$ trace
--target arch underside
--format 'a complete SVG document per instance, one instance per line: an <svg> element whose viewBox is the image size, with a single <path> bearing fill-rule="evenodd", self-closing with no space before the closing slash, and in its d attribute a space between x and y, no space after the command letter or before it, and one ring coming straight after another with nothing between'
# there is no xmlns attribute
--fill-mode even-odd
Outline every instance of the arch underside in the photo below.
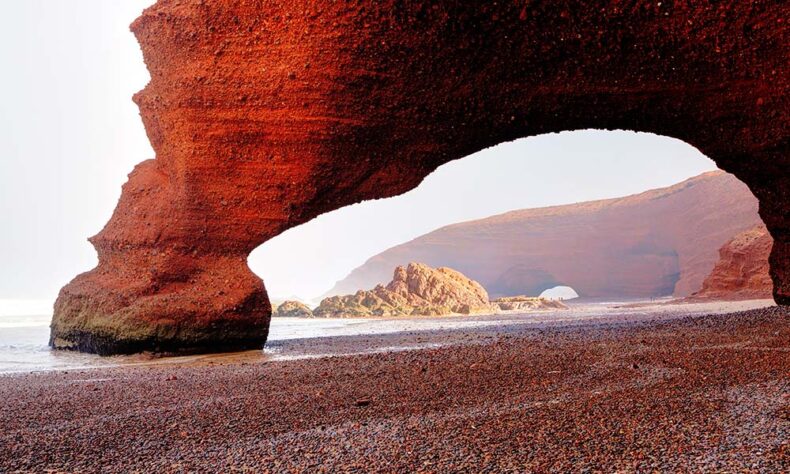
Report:
<svg viewBox="0 0 790 474"><path fill-rule="evenodd" d="M501 142L539 134L587 128L645 131L685 140L746 183L760 202L760 213L775 241L770 261L776 302L790 304L790 185L788 75L788 6L782 2L694 2L688 6L641 1L544 2L501 2L489 5L443 0L436 2L285 2L281 5L258 2L216 2L160 0L132 24L153 79L135 98L156 155L133 170L112 219L92 241L99 255L99 267L76 278L60 292L52 327L52 346L109 354L142 350L207 351L260 346L265 340L271 311L263 284L247 267L246 256L264 241L319 214L363 200L393 196L413 188L437 166Z"/></svg>

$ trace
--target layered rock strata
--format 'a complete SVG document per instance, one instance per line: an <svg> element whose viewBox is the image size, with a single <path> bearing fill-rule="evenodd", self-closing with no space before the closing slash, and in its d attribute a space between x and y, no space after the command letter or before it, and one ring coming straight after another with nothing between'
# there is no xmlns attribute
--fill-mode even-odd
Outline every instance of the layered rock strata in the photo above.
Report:
<svg viewBox="0 0 790 474"><path fill-rule="evenodd" d="M153 350L206 351L260 346L265 340L271 312L263 282L248 269L245 259L255 247L285 230L325 212L363 200L393 196L410 190L439 165L501 142L544 133L591 128L645 131L678 138L696 147L745 182L760 201L760 214L775 240L770 263L776 301L790 304L790 78L790 33L786 25L790 8L784 2L673 2L596 0L571 4L560 2L361 1L357 2L160 0L132 24L152 80L135 98L157 158L141 163L130 176L111 221L92 239L100 264L62 289L55 307L51 341L54 347L108 353Z"/></svg>
<svg viewBox="0 0 790 474"><path fill-rule="evenodd" d="M493 300L490 302L498 309L502 311L524 312L546 310L555 310L568 309L568 306L561 301L538 297L531 297L523 296L504 297Z"/></svg>
<svg viewBox="0 0 790 474"><path fill-rule="evenodd" d="M768 259L770 255L773 241L764 226L758 226L739 234L725 244L719 251L719 261L703 283L701 290L691 296L695 299L750 299L771 298L773 286L769 273Z"/></svg>
<svg viewBox="0 0 790 474"><path fill-rule="evenodd" d="M762 223L758 214L758 202L746 185L730 174L713 170L675 185L625 197L543 208L518 210L495 216L446 226L375 255L337 284L330 293L343 293L353 289L370 287L389 278L392 267L416 260L434 266L446 266L457 269L480 283L493 295L537 295L554 286L570 286L583 297L626 297L643 298L669 296L685 297L698 290L718 260L718 249L735 235Z"/></svg>

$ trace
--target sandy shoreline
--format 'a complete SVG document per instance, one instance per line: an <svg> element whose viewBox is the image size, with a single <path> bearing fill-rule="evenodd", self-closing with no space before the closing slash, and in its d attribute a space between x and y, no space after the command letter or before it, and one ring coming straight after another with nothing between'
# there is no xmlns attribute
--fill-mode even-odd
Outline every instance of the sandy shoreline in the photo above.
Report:
<svg viewBox="0 0 790 474"><path fill-rule="evenodd" d="M520 324L488 326L449 331L435 330L283 343L281 354L304 351L297 346L312 343L315 353L369 350L374 353L277 361L243 354L216 356L192 363L106 368L84 371L50 372L0 377L0 471L171 472L193 471L320 472L442 472L450 468L478 472L600 469L693 471L708 470L768 472L786 471L790 465L790 310L774 307L721 316L685 316L593 321L542 327ZM411 346L424 350L388 352L385 348Z"/></svg>

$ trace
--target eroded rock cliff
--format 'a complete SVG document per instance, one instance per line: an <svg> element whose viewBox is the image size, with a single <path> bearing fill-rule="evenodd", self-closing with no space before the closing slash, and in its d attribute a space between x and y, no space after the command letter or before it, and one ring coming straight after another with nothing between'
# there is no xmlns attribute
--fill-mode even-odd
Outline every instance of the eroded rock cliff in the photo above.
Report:
<svg viewBox="0 0 790 474"><path fill-rule="evenodd" d="M98 252L98 267L75 278L59 295L52 324L51 345L106 354L144 350L207 351L260 346L265 340L271 311L263 282L248 269L245 257L262 242L321 213L367 199L394 196L413 188L437 166L501 142L544 133L589 128L647 131L681 139L693 145L748 184L761 203L760 212L775 241L771 261L777 301L790 304L790 149L790 46L786 2L690 2L620 1L556 2L361 1L357 2L160 0L132 24L152 80L135 98L157 158L141 163L130 176L111 221L91 241Z"/></svg>
<svg viewBox="0 0 790 474"><path fill-rule="evenodd" d="M543 290L560 285L572 286L582 297L629 297L687 296L698 290L718 259L718 249L734 235L762 223L758 214L758 203L746 185L730 174L717 171L706 173L673 186L622 198L537 209L525 209L483 219L447 226L373 256L334 288L332 294L372 286L387 279L391 268L415 260L431 265L455 268L479 282L493 295L539 295Z"/></svg>
<svg viewBox="0 0 790 474"><path fill-rule="evenodd" d="M313 317L313 312L306 304L297 301L287 300L277 306L276 310L273 310L273 316L278 317Z"/></svg>
<svg viewBox="0 0 790 474"><path fill-rule="evenodd" d="M771 237L764 226L760 225L739 234L722 246L719 252L720 258L712 271L704 281L701 290L691 296L695 299L748 299L771 298L773 286L769 273L768 259L771 252L773 242Z"/></svg>
<svg viewBox="0 0 790 474"><path fill-rule="evenodd" d="M505 297L492 300L491 303L501 311L526 312L532 311L547 310L568 309L567 305L560 301L537 297L530 297L521 295L519 296Z"/></svg>

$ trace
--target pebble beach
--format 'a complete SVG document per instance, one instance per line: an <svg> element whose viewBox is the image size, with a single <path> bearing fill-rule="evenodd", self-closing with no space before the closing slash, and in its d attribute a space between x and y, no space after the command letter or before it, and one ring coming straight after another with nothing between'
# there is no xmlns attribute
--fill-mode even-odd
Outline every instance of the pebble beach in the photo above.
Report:
<svg viewBox="0 0 790 474"><path fill-rule="evenodd" d="M570 471L645 472L789 472L790 461L790 309L774 306L724 314L674 313L656 309L630 310L629 317L610 317L572 322L484 325L444 330L434 329L284 342L273 349L279 358L246 353L197 358L187 363L102 367L86 370L51 371L0 375L0 472L566 472Z"/></svg>

